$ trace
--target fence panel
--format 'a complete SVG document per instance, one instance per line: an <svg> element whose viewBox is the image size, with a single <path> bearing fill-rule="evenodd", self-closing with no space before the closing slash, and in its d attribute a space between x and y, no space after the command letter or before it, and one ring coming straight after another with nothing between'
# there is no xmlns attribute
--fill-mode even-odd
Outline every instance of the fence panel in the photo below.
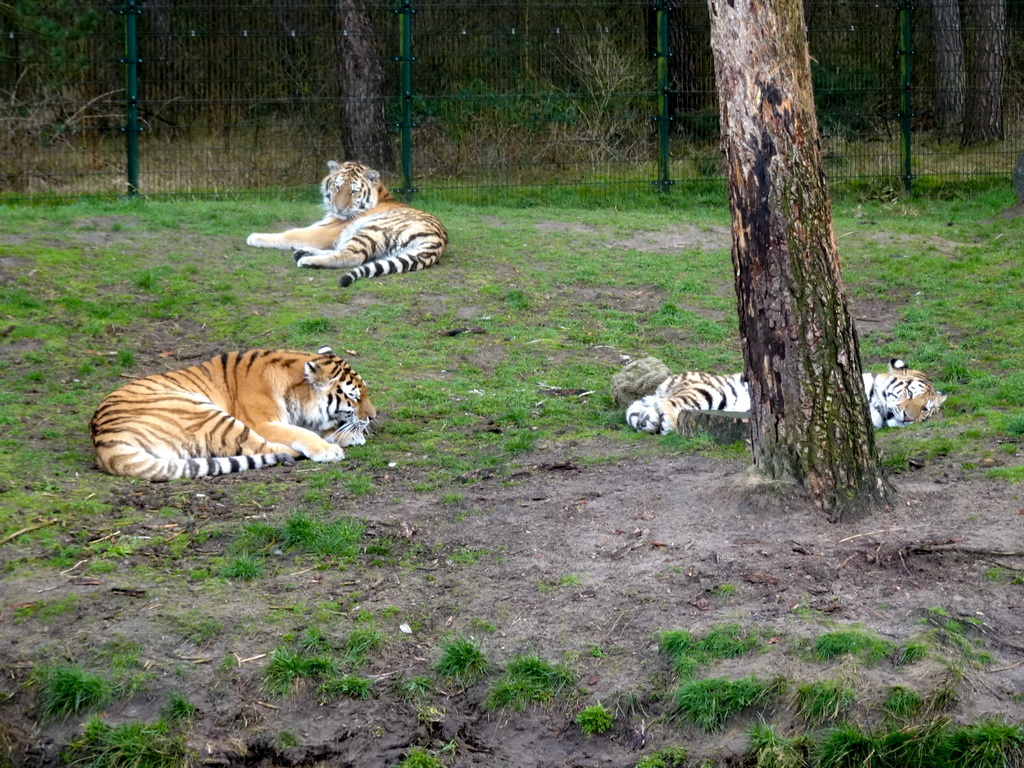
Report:
<svg viewBox="0 0 1024 768"><path fill-rule="evenodd" d="M128 193L135 178L142 194L219 194L316 183L327 159L375 157L395 188L436 190L535 185L653 185L657 188L723 178L706 0L245 0L85 0L15 0L0 22L0 193L5 199ZM1024 142L1024 0L932 0L926 4L905 0L805 0L815 93L828 171L834 183L861 182L898 188L922 177L956 181L1009 174ZM137 99L132 98L129 22L135 23ZM366 130L380 132L386 152L370 151ZM356 49L354 34L373 44ZM132 131L132 111L137 111L139 132ZM127 150L135 137L137 157Z"/></svg>

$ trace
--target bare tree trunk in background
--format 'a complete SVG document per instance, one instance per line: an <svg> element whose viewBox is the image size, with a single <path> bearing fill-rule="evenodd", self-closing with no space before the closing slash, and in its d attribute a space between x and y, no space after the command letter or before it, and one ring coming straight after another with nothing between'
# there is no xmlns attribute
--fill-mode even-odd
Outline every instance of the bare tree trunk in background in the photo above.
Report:
<svg viewBox="0 0 1024 768"><path fill-rule="evenodd" d="M967 146L1004 137L1003 114L1003 96L1006 50L1006 0L973 0L972 34L968 71L968 92L970 96L970 108L966 109L961 144Z"/></svg>
<svg viewBox="0 0 1024 768"><path fill-rule="evenodd" d="M394 157L385 117L384 79L381 57L371 23L369 8L360 0L338 0L339 42L342 144L346 160L358 161L384 172L394 169Z"/></svg>
<svg viewBox="0 0 1024 768"><path fill-rule="evenodd" d="M806 33L800 0L708 0L733 232L733 260L744 358L751 399L751 425L754 466L770 478L796 481L834 521L856 519L887 503L890 491L879 466L863 388L857 336L847 306L839 265L813 100Z"/></svg>
<svg viewBox="0 0 1024 768"><path fill-rule="evenodd" d="M966 89L963 38L958 0L932 0L932 41L935 76L933 108L939 134L946 136L958 136L963 124Z"/></svg>

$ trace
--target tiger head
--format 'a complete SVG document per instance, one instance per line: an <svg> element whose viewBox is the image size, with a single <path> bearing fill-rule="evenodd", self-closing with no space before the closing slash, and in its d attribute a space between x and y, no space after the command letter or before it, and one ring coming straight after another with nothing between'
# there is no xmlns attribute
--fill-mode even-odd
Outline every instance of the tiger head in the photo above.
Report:
<svg viewBox="0 0 1024 768"><path fill-rule="evenodd" d="M948 396L940 392L934 392L930 394L924 394L903 400L898 403L886 406L884 410L884 427L904 427L912 423L926 420L936 413Z"/></svg>
<svg viewBox="0 0 1024 768"><path fill-rule="evenodd" d="M326 211L329 215L344 220L352 219L374 208L386 192L380 180L379 172L359 163L349 162L339 163L330 159L327 163L330 173L321 181L321 191Z"/></svg>
<svg viewBox="0 0 1024 768"><path fill-rule="evenodd" d="M307 397L302 404L304 420L310 429L317 432L327 441L343 446L364 444L369 431L370 423L376 416L376 411L368 396L366 387L360 376L341 358L334 354L330 347L323 347L318 350L317 355L304 363L304 378L308 388Z"/></svg>

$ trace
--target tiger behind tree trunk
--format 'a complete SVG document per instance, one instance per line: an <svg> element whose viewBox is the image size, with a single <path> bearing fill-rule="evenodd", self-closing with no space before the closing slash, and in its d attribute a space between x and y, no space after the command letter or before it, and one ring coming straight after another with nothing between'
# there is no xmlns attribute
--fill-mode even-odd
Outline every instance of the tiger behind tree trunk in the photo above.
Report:
<svg viewBox="0 0 1024 768"><path fill-rule="evenodd" d="M106 473L156 481L217 475L294 462L299 456L322 462L344 459L343 445L364 445L369 423L377 415L361 379L346 362L325 346L315 354L286 350L250 350L225 353L200 365L137 379L105 396L89 424L98 465Z"/></svg>
<svg viewBox="0 0 1024 768"><path fill-rule="evenodd" d="M668 434L675 431L679 413L684 410L716 410L747 413L751 407L748 388L743 375L721 376L699 372L689 372L667 377L654 393L634 401L626 410L626 422L636 430L657 434ZM863 373L863 380L872 425L876 428L905 426L916 421L923 421L938 411L947 396L937 391L928 378L920 371L909 369L902 360L892 359L889 364L889 372L881 374Z"/></svg>
<svg viewBox="0 0 1024 768"><path fill-rule="evenodd" d="M421 270L436 263L447 245L447 233L438 219L430 214L413 208L395 199L381 182L379 172L356 162L338 163L332 160L327 162L330 172L320 183L326 216L308 227L288 230L281 233L252 233L246 241L249 246L292 250L298 267L349 269L339 280L340 287L347 287L360 278Z"/></svg>

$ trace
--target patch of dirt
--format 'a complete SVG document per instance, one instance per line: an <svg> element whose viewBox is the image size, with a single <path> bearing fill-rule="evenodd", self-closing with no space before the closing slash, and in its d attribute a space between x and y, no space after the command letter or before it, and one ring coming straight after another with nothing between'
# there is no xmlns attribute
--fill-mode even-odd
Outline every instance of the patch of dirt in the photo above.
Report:
<svg viewBox="0 0 1024 768"><path fill-rule="evenodd" d="M732 249L731 228L724 226L717 226L702 228L691 225L680 225L660 232L639 232L630 237L612 241L610 245L630 250L664 254L670 254L688 251L696 251L711 252Z"/></svg>
<svg viewBox="0 0 1024 768"><path fill-rule="evenodd" d="M682 628L699 635L718 623L737 622L760 631L765 652L718 665L714 675L783 677L793 683L823 678L857 679L859 713L870 721L870 706L893 684L922 689L955 684L959 700L947 711L955 720L1021 714L1016 697L1024 685L1024 617L1021 588L991 573L1024 565L1023 503L1012 486L954 479L939 465L898 479L899 505L856 524L837 525L795 500L785 514L754 510L735 492L746 480L746 463L660 453L638 458L613 441L597 439L538 451L525 464L468 477L461 500L414 489L426 479L422 470L390 466L374 479L379 491L357 498L343 488L330 489L334 514L366 519L374 540L403 543L417 553L403 566L324 568L297 555L279 554L263 580L211 590L210 581L158 578L162 567L186 570L223 546L195 534L241 523L238 510L250 477L236 476L184 484L124 484L115 492L113 517L85 530L61 532L60 539L82 543L106 536L152 538L130 558L154 565L150 579L139 580L127 570L89 577L77 566L60 573L49 569L4 582L0 653L8 728L29 765L56 765L59 748L78 726L78 720L32 723L30 670L41 658L83 661L82 650L116 639L140 643L151 678L137 696L104 709L108 723L156 719L169 691L181 691L200 708L188 740L207 766L395 766L413 745L457 743L456 766L629 765L661 745L686 744L691 753L724 760L743 745L742 730L755 715L733 718L727 732L707 735L671 719L664 687L673 677L655 642L661 630ZM526 652L557 662L569 657L580 674L582 693L577 701L496 714L484 709L489 681L463 688L443 683L432 701L440 715L428 721L396 692L399 681L429 673L442 638L452 632L477 637L489 658L499 666ZM335 605L327 635L339 642L360 611L397 618L381 623L389 642L366 671L374 680L374 698L319 704L313 684L300 684L288 698L272 697L261 685L269 655L285 632L300 633L308 616L288 606ZM993 662L960 678L934 659L907 666L816 663L793 650L798 639L852 623L900 644L926 631L922 623L936 606L970 625ZM282 482L259 518L277 523L299 504L309 467L302 464L268 471ZM599 700L617 713L615 729L608 735L585 738L572 721L579 707ZM46 619L16 617L25 605L77 596L74 609ZM172 559L162 544L186 533L206 542ZM186 625L202 618L223 629L199 638ZM784 702L765 713L777 722L795 724ZM302 746L283 748L277 737L293 734ZM5 559L25 554L16 544L3 547ZM115 521L140 516L143 522L124 526Z"/></svg>

